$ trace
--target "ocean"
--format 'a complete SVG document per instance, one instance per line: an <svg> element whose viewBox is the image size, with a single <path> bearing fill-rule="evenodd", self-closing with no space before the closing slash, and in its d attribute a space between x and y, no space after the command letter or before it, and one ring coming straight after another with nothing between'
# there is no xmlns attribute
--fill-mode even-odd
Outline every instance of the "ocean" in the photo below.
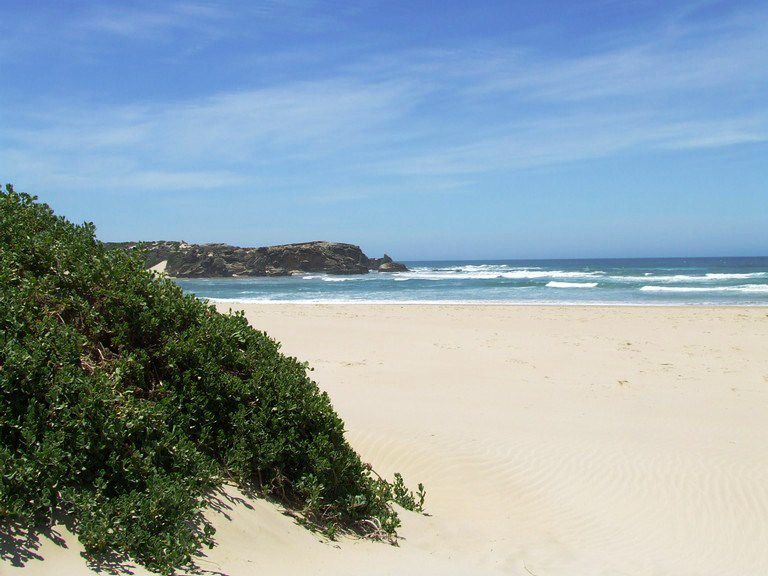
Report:
<svg viewBox="0 0 768 576"><path fill-rule="evenodd" d="M568 305L768 305L768 257L731 257L724 258L593 259L539 260L427 261L405 262L411 271L399 273L371 273L366 275L338 276L314 273L274 278L182 279L175 280L186 292L214 301L336 303L500 303Z"/></svg>

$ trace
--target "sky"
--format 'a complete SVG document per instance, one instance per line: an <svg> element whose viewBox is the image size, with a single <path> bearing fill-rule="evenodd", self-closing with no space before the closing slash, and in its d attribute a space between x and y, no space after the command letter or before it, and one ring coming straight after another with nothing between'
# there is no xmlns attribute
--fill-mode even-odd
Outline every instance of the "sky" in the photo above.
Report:
<svg viewBox="0 0 768 576"><path fill-rule="evenodd" d="M313 1L309 0L120 2L0 0L0 179L36 196L73 221L92 221L105 241L168 239L254 246L324 239L359 244L371 257L386 252L402 260L445 259L768 255L768 1L539 0L519 1Z"/></svg>

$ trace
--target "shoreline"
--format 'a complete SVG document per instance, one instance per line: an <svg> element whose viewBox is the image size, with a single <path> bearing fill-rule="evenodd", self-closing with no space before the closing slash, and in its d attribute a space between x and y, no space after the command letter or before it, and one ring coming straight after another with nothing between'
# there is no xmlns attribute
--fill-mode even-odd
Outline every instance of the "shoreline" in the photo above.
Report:
<svg viewBox="0 0 768 576"><path fill-rule="evenodd" d="M685 259L656 260L650 259L604 261L599 259L562 261L531 261L520 267L513 261L485 262L454 261L410 263L410 272L383 273L343 276L315 273L289 278L179 278L175 281L187 291L216 302L265 303L275 300L282 303L439 305L456 304L468 305L573 306L768 306L768 258L746 259L703 259L698 263Z"/></svg>
<svg viewBox="0 0 768 576"><path fill-rule="evenodd" d="M508 307L533 308L537 307L548 308L604 308L693 309L755 309L768 308L768 303L746 304L741 303L729 304L690 303L686 304L676 303L665 303L651 304L647 303L589 302L534 302L496 301L412 300L405 301L389 300L380 301L376 300L250 300L197 297L213 305L220 305L233 304L245 306L267 306L282 305L291 306L295 305L312 306L416 306L434 307L443 306L468 307Z"/></svg>

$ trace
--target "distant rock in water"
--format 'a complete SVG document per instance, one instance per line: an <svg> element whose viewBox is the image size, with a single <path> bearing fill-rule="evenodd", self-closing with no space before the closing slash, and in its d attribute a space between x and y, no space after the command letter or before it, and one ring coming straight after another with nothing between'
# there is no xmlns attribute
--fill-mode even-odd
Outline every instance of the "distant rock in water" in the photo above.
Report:
<svg viewBox="0 0 768 576"><path fill-rule="evenodd" d="M357 245L319 241L255 248L245 248L222 244L190 244L172 241L155 241L130 243L105 243L109 249L139 249L144 251L145 264L147 268L162 269L168 276L183 278L226 277L239 276L286 276L296 273L319 272L342 275L353 274L365 274L372 270L383 272L408 271L407 266L393 261L386 253L383 258L368 258Z"/></svg>
<svg viewBox="0 0 768 576"><path fill-rule="evenodd" d="M380 272L393 272L408 271L408 269L403 263L394 262L390 256L386 254L381 258L375 258L369 259L369 268L372 270L376 270Z"/></svg>

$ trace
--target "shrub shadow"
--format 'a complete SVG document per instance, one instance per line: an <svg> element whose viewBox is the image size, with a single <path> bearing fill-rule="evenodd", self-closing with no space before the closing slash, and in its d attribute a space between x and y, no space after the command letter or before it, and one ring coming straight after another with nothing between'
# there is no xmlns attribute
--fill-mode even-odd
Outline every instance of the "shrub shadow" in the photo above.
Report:
<svg viewBox="0 0 768 576"><path fill-rule="evenodd" d="M17 523L4 520L0 525L0 560L15 567L24 567L30 560L45 560L39 553L42 544L41 537L50 539L58 545L66 547L63 539L60 534L51 528L40 530L30 530Z"/></svg>

